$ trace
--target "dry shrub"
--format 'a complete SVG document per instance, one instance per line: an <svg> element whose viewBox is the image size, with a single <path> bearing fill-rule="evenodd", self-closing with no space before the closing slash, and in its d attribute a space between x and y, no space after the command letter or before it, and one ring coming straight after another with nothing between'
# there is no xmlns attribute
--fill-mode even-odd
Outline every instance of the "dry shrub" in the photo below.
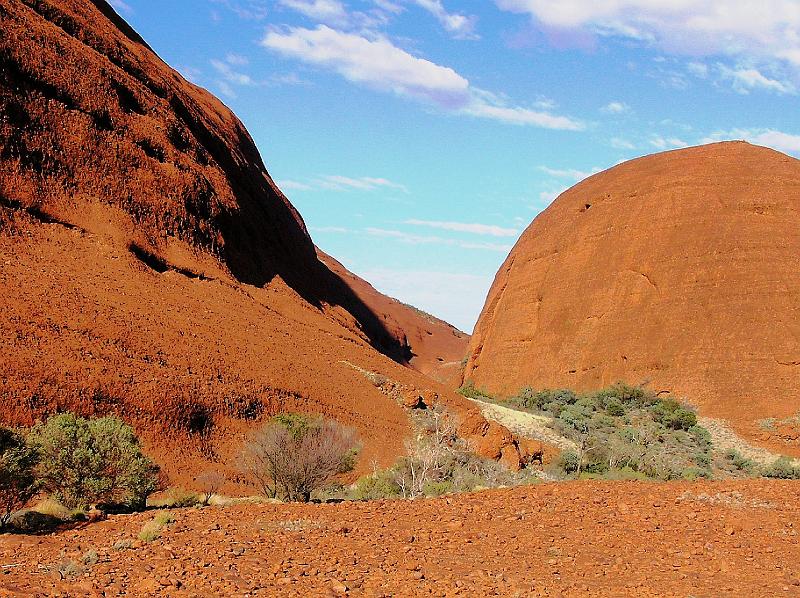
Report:
<svg viewBox="0 0 800 598"><path fill-rule="evenodd" d="M217 470L210 470L200 474L195 481L201 486L202 500L202 506L208 506L213 498L217 495L226 482L226 476Z"/></svg>
<svg viewBox="0 0 800 598"><path fill-rule="evenodd" d="M266 496L285 500L305 502L309 501L313 492L322 488L336 475L350 471L354 468L358 445L355 432L333 420L325 419L310 419L304 416L275 417L265 427L251 435L243 452L243 467L253 482Z"/></svg>

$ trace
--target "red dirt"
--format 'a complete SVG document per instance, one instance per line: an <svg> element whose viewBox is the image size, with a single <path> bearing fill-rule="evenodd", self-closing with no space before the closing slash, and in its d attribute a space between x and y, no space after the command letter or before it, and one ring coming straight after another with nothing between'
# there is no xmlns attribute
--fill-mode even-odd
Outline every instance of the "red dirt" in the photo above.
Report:
<svg viewBox="0 0 800 598"><path fill-rule="evenodd" d="M341 278L322 263L299 215L274 185L244 127L223 104L173 71L101 0L0 0L0 305L0 424L25 426L56 411L68 409L84 415L119 414L136 427L148 449L176 483L190 484L193 477L216 462L232 468L246 432L272 413L287 410L324 413L358 429L364 444L361 469L393 463L410 431L407 414L352 365L387 376L412 393L440 399L467 420L476 409L443 386L404 366L415 346L408 346L428 324L405 313L391 329Z"/></svg>
<svg viewBox="0 0 800 598"><path fill-rule="evenodd" d="M161 539L147 545L135 541L142 526L153 514L125 515L53 536L31 537L0 536L0 564L11 565L0 572L0 596L92 595L183 596L423 596L752 596L800 596L800 529L800 487L795 482L761 481L651 484L645 483L572 482L475 493L430 500L308 505L244 505L173 511L177 523L165 529ZM89 550L95 550L100 560L73 579L61 581L57 567L71 560L78 565ZM114 543L133 540L131 550L113 550Z"/></svg>
<svg viewBox="0 0 800 598"><path fill-rule="evenodd" d="M770 417L783 419L800 411L800 227L800 161L766 148L735 141L676 151L634 160L591 177L563 194L529 226L498 273L472 339L465 377L478 387L500 395L512 394L524 386L594 389L622 379L634 384L646 381L657 391L666 390L698 406L701 414L728 419L738 433L773 450L800 456L800 443L770 436L757 422Z"/></svg>

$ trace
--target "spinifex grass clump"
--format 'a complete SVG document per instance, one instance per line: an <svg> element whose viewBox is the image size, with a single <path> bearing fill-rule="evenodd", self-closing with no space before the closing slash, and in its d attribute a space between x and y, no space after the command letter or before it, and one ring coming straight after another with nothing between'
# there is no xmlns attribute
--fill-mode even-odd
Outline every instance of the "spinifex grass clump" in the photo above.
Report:
<svg viewBox="0 0 800 598"><path fill-rule="evenodd" d="M537 391L527 387L509 401L514 406L552 417L554 430L574 441L577 447L576 451L564 451L557 465L564 473L572 475L590 474L614 477L638 477L667 480L710 476L711 452L710 436L706 429L697 425L697 417L694 411L671 398L662 398L645 388L618 383L610 387L594 392L580 394L568 389L545 390Z"/></svg>

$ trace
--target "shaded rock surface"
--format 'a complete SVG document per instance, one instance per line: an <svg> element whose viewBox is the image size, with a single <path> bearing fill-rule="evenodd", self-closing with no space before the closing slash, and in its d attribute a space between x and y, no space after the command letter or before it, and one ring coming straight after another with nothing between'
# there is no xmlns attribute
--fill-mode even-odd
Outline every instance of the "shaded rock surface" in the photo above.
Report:
<svg viewBox="0 0 800 598"><path fill-rule="evenodd" d="M786 419L800 411L800 181L800 161L775 151L737 141L664 153L634 160L593 176L564 193L528 227L497 274L472 339L464 379L492 393L511 395L524 386L595 389L619 380L649 384L655 391L668 391L699 407L701 413L728 420L739 434L780 451L800 456L800 444L772 434L758 422L766 418Z"/></svg>

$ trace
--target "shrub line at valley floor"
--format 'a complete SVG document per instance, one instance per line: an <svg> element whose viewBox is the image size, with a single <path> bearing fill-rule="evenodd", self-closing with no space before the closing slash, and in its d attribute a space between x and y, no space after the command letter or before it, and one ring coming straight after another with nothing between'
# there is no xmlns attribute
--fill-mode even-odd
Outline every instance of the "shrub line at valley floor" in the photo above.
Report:
<svg viewBox="0 0 800 598"><path fill-rule="evenodd" d="M322 416L286 412L270 418L246 438L237 464L224 463L197 476L194 490L171 486L155 464L143 452L133 429L115 417L86 419L67 413L50 417L27 432L0 429L0 528L28 532L115 512L132 512L148 508L182 508L229 502L220 495L229 480L223 471L235 470L266 499L292 502L408 499L538 483L543 480L599 479L618 480L685 480L757 477L800 479L800 469L784 456L762 466L733 449L715 450L709 432L699 424L694 410L670 397L659 396L644 387L618 383L610 387L583 394L566 389L546 390L523 389L518 395L501 402L468 383L459 391L466 397L514 409L546 422L549 434L561 439L564 449L541 470L532 466L515 473L497 462L477 455L468 441L457 436L458 417L438 405L411 411L414 433L406 444L406 454L388 469L376 469L351 483L344 482L355 470L361 447L354 431ZM169 521L155 518L141 537L156 539Z"/></svg>

